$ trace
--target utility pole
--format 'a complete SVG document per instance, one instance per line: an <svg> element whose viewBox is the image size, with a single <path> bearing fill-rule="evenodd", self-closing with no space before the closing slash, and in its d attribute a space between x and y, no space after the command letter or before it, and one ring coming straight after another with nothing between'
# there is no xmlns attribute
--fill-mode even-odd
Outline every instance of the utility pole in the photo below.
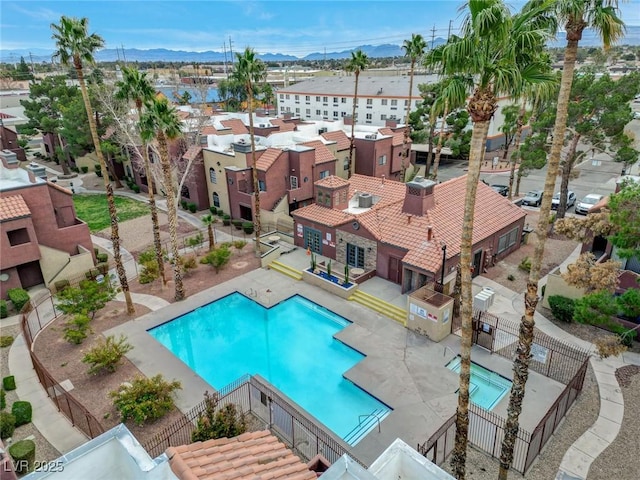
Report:
<svg viewBox="0 0 640 480"><path fill-rule="evenodd" d="M116 45L116 50L118 64L120 61L120 52L118 47Z"/></svg>
<svg viewBox="0 0 640 480"><path fill-rule="evenodd" d="M435 23L432 29L431 44L431 50L433 50L434 49L435 33L436 32Z"/></svg>
<svg viewBox="0 0 640 480"><path fill-rule="evenodd" d="M29 52L30 62L31 62L32 74L34 77L35 79L35 69L34 65L32 52Z"/></svg>
<svg viewBox="0 0 640 480"><path fill-rule="evenodd" d="M449 24L447 38L447 42L450 38L451 32L453 20L449 20Z"/></svg>
<svg viewBox="0 0 640 480"><path fill-rule="evenodd" d="M122 52L123 57L124 65L127 66L127 64L124 48L123 44L121 44Z"/></svg>
<svg viewBox="0 0 640 480"><path fill-rule="evenodd" d="M227 60L226 45L226 40L223 44L224 58L224 72L226 76L227 80L228 80Z"/></svg>
<svg viewBox="0 0 640 480"><path fill-rule="evenodd" d="M232 41L230 35L229 38L229 43L230 49L231 63L233 66L234 62L233 54Z"/></svg>
<svg viewBox="0 0 640 480"><path fill-rule="evenodd" d="M323 60L324 64L323 68L326 70L327 69L326 62L326 46L324 49L324 58Z"/></svg>

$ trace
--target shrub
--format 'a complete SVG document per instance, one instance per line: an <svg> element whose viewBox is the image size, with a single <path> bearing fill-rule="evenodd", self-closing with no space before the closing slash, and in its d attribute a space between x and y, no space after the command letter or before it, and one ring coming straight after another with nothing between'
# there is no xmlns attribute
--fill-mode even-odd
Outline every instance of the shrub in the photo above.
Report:
<svg viewBox="0 0 640 480"><path fill-rule="evenodd" d="M0 412L0 438L4 439L12 436L14 432L15 428L15 417L10 413L2 411L4 412Z"/></svg>
<svg viewBox="0 0 640 480"><path fill-rule="evenodd" d="M196 268L197 264L196 257L192 255L181 257L180 258L180 262L184 273L185 272L186 273Z"/></svg>
<svg viewBox="0 0 640 480"><path fill-rule="evenodd" d="M57 306L64 314L78 314L89 315L93 318L96 312L101 309L110 301L115 297L116 293L106 282L100 283L90 280L85 280L80 282L79 287L70 287L56 294L56 299L59 301ZM90 272L96 276L100 274L100 270L94 269Z"/></svg>
<svg viewBox="0 0 640 480"><path fill-rule="evenodd" d="M599 325L608 328L612 325L618 325L613 321L612 317L616 315L618 311L618 307L613 296L609 292L603 291L586 295L575 302L573 318L576 322L598 326Z"/></svg>
<svg viewBox="0 0 640 480"><path fill-rule="evenodd" d="M167 382L160 373L152 378L138 377L133 380L130 385L121 385L118 390L110 392L110 396L114 399L114 405L119 411L123 422L131 418L137 425L141 425L148 421L152 421L162 417L174 408L174 403L171 395L176 389L181 389L181 385L179 381Z"/></svg>
<svg viewBox="0 0 640 480"><path fill-rule="evenodd" d="M188 203L187 208L188 206L188 210L192 213L195 213L197 211L197 207L195 203Z"/></svg>
<svg viewBox="0 0 640 480"><path fill-rule="evenodd" d="M549 304L553 314L556 319L569 323L572 322L574 313L575 305L575 300L563 296L557 295L553 295L549 297Z"/></svg>
<svg viewBox="0 0 640 480"><path fill-rule="evenodd" d="M246 420L242 411L238 411L236 405L232 403L225 404L221 409L216 412L219 400L216 393L210 394L205 391L205 411L199 414L194 431L192 433L192 442L228 437L226 438L232 438L245 432L247 428Z"/></svg>
<svg viewBox="0 0 640 480"><path fill-rule="evenodd" d="M188 238L187 241L187 245L195 250L197 248L195 247L199 247L203 244L204 240L203 232L199 232L198 234L193 237Z"/></svg>
<svg viewBox="0 0 640 480"><path fill-rule="evenodd" d="M628 329L623 326L616 323L612 323L609 327L610 330L616 334L619 338L621 344L630 349L633 345L633 341L637 338L637 330Z"/></svg>
<svg viewBox="0 0 640 480"><path fill-rule="evenodd" d="M88 173L89 167L87 166L81 166L80 168L83 174L84 174Z"/></svg>
<svg viewBox="0 0 640 480"><path fill-rule="evenodd" d="M226 214L224 214L223 219L223 225L227 226L231 225L231 219L230 215Z"/></svg>
<svg viewBox="0 0 640 480"><path fill-rule="evenodd" d="M222 219L225 215L223 210L221 209L223 208L219 208L217 212L218 217L222 217Z"/></svg>
<svg viewBox="0 0 640 480"><path fill-rule="evenodd" d="M3 378L3 389L6 391L11 391L16 389L15 377L12 374L11 376L7 376Z"/></svg>
<svg viewBox="0 0 640 480"><path fill-rule="evenodd" d="M107 274L109 270L109 266L108 262L101 262L96 265L96 269L103 275L107 275Z"/></svg>
<svg viewBox="0 0 640 480"><path fill-rule="evenodd" d="M507 278L509 281L513 281L515 280L515 276L513 274L509 274L507 277Z"/></svg>
<svg viewBox="0 0 640 480"><path fill-rule="evenodd" d="M243 240L237 240L233 242L233 245L236 249L241 250L246 246L247 242Z"/></svg>
<svg viewBox="0 0 640 480"><path fill-rule="evenodd" d="M187 201L185 200L181 200L180 205L181 203L181 207L185 210L187 209Z"/></svg>
<svg viewBox="0 0 640 480"><path fill-rule="evenodd" d="M11 412L15 418L15 423L16 427L30 423L32 419L32 406L30 402L26 401L17 401L12 404Z"/></svg>
<svg viewBox="0 0 640 480"><path fill-rule="evenodd" d="M94 250L93 248L95 256L97 256L100 252L98 247L94 247Z"/></svg>
<svg viewBox="0 0 640 480"><path fill-rule="evenodd" d="M92 331L89 326L90 318L85 314L75 314L73 318L64 325L63 329L64 333L63 338L69 342L77 345L82 343L82 342L88 335Z"/></svg>
<svg viewBox="0 0 640 480"><path fill-rule="evenodd" d="M134 193L140 193L140 188L137 184L133 184L132 187L132 191L133 189Z"/></svg>
<svg viewBox="0 0 640 480"><path fill-rule="evenodd" d="M158 263L153 259L142 264L142 268L138 279L140 284L148 284L157 279L160 273Z"/></svg>
<svg viewBox="0 0 640 480"><path fill-rule="evenodd" d="M8 311L7 304L6 300L0 300L0 318L6 318L8 315Z"/></svg>
<svg viewBox="0 0 640 480"><path fill-rule="evenodd" d="M35 460L35 454L36 446L34 441L30 440L20 440L9 447L8 451L13 459L16 467L16 473L20 474L29 472L33 467Z"/></svg>
<svg viewBox="0 0 640 480"><path fill-rule="evenodd" d="M215 206L211 206L210 205L209 210L212 215L216 215L218 211L216 207Z"/></svg>
<svg viewBox="0 0 640 480"><path fill-rule="evenodd" d="M27 291L21 288L14 288L7 291L7 295L9 299L13 304L16 310L21 311L23 307L30 299L29 295Z"/></svg>
<svg viewBox="0 0 640 480"><path fill-rule="evenodd" d="M103 369L110 373L115 372L122 358L125 354L133 349L133 346L128 343L126 336L122 335L116 340L115 336L111 335L103 338L84 355L82 362L90 365L88 373L93 374L97 373Z"/></svg>
<svg viewBox="0 0 640 480"><path fill-rule="evenodd" d="M205 258L207 260L204 263L211 265L215 270L217 274L221 268L230 260L231 253L228 247L224 246L220 246L207 254Z"/></svg>
<svg viewBox="0 0 640 480"><path fill-rule="evenodd" d="M531 268L531 259L527 256L525 256L520 263L518 267L520 269L527 272L530 272Z"/></svg>
<svg viewBox="0 0 640 480"><path fill-rule="evenodd" d="M232 221L231 219L231 224L238 230L242 229L243 221L242 219L233 219Z"/></svg>
<svg viewBox="0 0 640 480"><path fill-rule="evenodd" d="M9 346L13 344L14 338L13 336L0 336L0 347L4 348Z"/></svg>
<svg viewBox="0 0 640 480"><path fill-rule="evenodd" d="M138 259L139 264L144 264L148 262L155 262L156 260L156 255L154 247L149 249L139 254Z"/></svg>
<svg viewBox="0 0 640 480"><path fill-rule="evenodd" d="M6 393L4 389L0 389L0 410L4 410L6 407Z"/></svg>
<svg viewBox="0 0 640 480"><path fill-rule="evenodd" d="M251 222L243 222L242 224L242 228L246 234L252 234L254 230L253 223Z"/></svg>
<svg viewBox="0 0 640 480"><path fill-rule="evenodd" d="M96 255L97 262L100 263L104 263L108 261L108 255L105 253L100 253Z"/></svg>
<svg viewBox="0 0 640 480"><path fill-rule="evenodd" d="M95 164L97 165L94 165L94 170L96 174L98 177L102 177L102 173L101 168L99 164Z"/></svg>
<svg viewBox="0 0 640 480"><path fill-rule="evenodd" d="M70 282L67 280L59 280L54 283L54 285L56 292L60 292L64 290L66 288L70 286Z"/></svg>

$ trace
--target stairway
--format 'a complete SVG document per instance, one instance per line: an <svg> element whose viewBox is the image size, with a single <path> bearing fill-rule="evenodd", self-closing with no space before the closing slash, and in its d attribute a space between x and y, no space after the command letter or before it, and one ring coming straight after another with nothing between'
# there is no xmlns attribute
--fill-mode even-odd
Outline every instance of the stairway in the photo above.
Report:
<svg viewBox="0 0 640 480"><path fill-rule="evenodd" d="M347 299L349 300L357 302L379 313L399 322L406 327L407 311L403 309L369 294L366 293L361 290L357 290Z"/></svg>
<svg viewBox="0 0 640 480"><path fill-rule="evenodd" d="M273 270L277 271L292 278L296 280L302 280L302 272L281 262L275 260L270 263L269 268Z"/></svg>

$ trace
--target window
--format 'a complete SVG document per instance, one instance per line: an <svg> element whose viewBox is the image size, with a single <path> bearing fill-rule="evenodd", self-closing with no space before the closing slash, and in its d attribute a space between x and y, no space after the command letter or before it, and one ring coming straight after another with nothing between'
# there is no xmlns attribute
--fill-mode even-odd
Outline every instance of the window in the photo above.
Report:
<svg viewBox="0 0 640 480"><path fill-rule="evenodd" d="M286 94L285 97L288 101L290 99L290 95L288 94Z"/></svg>
<svg viewBox="0 0 640 480"><path fill-rule="evenodd" d="M385 120L387 119L387 115L385 114L381 114L381 120Z"/></svg>
<svg viewBox="0 0 640 480"><path fill-rule="evenodd" d="M318 192L317 197L317 202L318 204L322 204L324 200L324 196L322 192Z"/></svg>
<svg viewBox="0 0 640 480"><path fill-rule="evenodd" d="M324 96L322 99L323 102L326 103L328 102L328 97Z"/></svg>
<svg viewBox="0 0 640 480"><path fill-rule="evenodd" d="M296 100L294 101L299 101L299 95L295 95L294 99Z"/></svg>
<svg viewBox="0 0 640 480"><path fill-rule="evenodd" d="M319 116L321 115L321 110L317 109L316 111L316 115Z"/></svg>
<svg viewBox="0 0 640 480"><path fill-rule="evenodd" d="M382 99L381 101L381 105L386 106L388 104L388 100L386 99Z"/></svg>
<svg viewBox="0 0 640 480"><path fill-rule="evenodd" d="M316 96L316 98L315 96L316 102L320 102L320 96Z"/></svg>
<svg viewBox="0 0 640 480"><path fill-rule="evenodd" d="M280 110L283 114L285 112L285 108L286 107L282 106L281 105Z"/></svg>
<svg viewBox="0 0 640 480"><path fill-rule="evenodd" d="M296 107L295 112L299 117L300 111L300 110L301 109L297 108Z"/></svg>
<svg viewBox="0 0 640 480"><path fill-rule="evenodd" d="M305 96L305 100L306 102L310 102L310 96Z"/></svg>
<svg viewBox="0 0 640 480"><path fill-rule="evenodd" d="M371 113L367 113L366 116L366 120L372 120L372 115Z"/></svg>
<svg viewBox="0 0 640 480"><path fill-rule="evenodd" d="M512 246L516 243L519 231L518 226L510 231L503 235L499 237L497 253L500 253L506 250Z"/></svg>
<svg viewBox="0 0 640 480"><path fill-rule="evenodd" d="M7 234L9 240L10 246L14 246L24 244L30 242L28 232L26 228L20 228L12 231L8 231Z"/></svg>
<svg viewBox="0 0 640 480"><path fill-rule="evenodd" d="M366 99L366 105L368 106L372 106L373 104L373 100L371 99Z"/></svg>
<svg viewBox="0 0 640 480"><path fill-rule="evenodd" d="M358 246L353 244L347 243L347 256L346 263L350 266L356 268L364 268L364 248Z"/></svg>
<svg viewBox="0 0 640 480"><path fill-rule="evenodd" d="M378 164L381 165L385 165L387 161L387 159L386 155L381 155L378 159Z"/></svg>
<svg viewBox="0 0 640 480"><path fill-rule="evenodd" d="M264 180L260 180L258 181L259 185L259 190L262 191L267 191L266 186L266 182Z"/></svg>
<svg viewBox="0 0 640 480"><path fill-rule="evenodd" d="M345 157L343 164L343 170L345 170L345 171L349 169L349 157Z"/></svg>
<svg viewBox="0 0 640 480"><path fill-rule="evenodd" d="M398 117L394 114L393 114L389 116L389 119L394 120L398 119L396 118Z"/></svg>
<svg viewBox="0 0 640 480"><path fill-rule="evenodd" d="M213 205L214 206L219 208L220 206L220 200L219 196L215 191L212 195Z"/></svg>
<svg viewBox="0 0 640 480"><path fill-rule="evenodd" d="M299 188L298 185L298 177L296 176L290 176L290 187L292 190L295 189Z"/></svg>
<svg viewBox="0 0 640 480"><path fill-rule="evenodd" d="M333 103L336 103L337 105L338 101L338 97L333 97Z"/></svg>
<svg viewBox="0 0 640 480"><path fill-rule="evenodd" d="M329 176L329 171L327 170L320 172L320 179L323 179Z"/></svg>
<svg viewBox="0 0 640 480"><path fill-rule="evenodd" d="M311 112L311 109L306 109L306 115L310 116Z"/></svg>
<svg viewBox="0 0 640 480"><path fill-rule="evenodd" d="M209 170L210 182L214 184L218 183L217 182L216 172L214 168L210 168Z"/></svg>
<svg viewBox="0 0 640 480"><path fill-rule="evenodd" d="M347 103L347 101L346 97L342 97L341 99L341 103Z"/></svg>
<svg viewBox="0 0 640 480"><path fill-rule="evenodd" d="M334 119L338 119L339 117L339 113L338 111L334 111L333 114Z"/></svg>
<svg viewBox="0 0 640 480"><path fill-rule="evenodd" d="M328 117L328 111L326 110L323 111L323 116L326 117Z"/></svg>
<svg viewBox="0 0 640 480"><path fill-rule="evenodd" d="M409 103L409 100L405 100L404 103L405 108Z"/></svg>
<svg viewBox="0 0 640 480"><path fill-rule="evenodd" d="M280 95L280 100L284 100L284 94L280 94L279 97Z"/></svg>
<svg viewBox="0 0 640 480"><path fill-rule="evenodd" d="M391 100L391 106L397 106L397 100L395 99L393 100Z"/></svg>

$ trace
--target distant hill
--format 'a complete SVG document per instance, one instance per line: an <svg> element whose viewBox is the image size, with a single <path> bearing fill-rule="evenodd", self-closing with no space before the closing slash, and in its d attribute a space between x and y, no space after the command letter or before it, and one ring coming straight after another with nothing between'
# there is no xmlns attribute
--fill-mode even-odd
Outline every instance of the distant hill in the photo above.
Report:
<svg viewBox="0 0 640 480"><path fill-rule="evenodd" d="M401 45L387 44L380 45L364 45L348 50L328 52L317 52L311 53L302 58L282 53L266 53L258 56L264 61L277 62L293 62L299 60L345 59L350 57L352 51L360 49L371 58L396 57L405 56ZM124 56L127 61L146 61L209 62L222 63L225 59L225 53L220 51L209 51L199 52L163 49L154 49L144 50L132 48L124 49ZM0 50L0 62L18 62L22 55L28 63L32 54L33 62L50 62L53 50L38 49L24 50ZM640 26L627 26L625 38L619 44L634 45L640 45ZM123 58L123 50L107 48L99 51L96 56L98 61L115 61ZM586 47L598 46L601 44L593 31L586 30L579 46ZM548 44L552 47L563 47L566 43L564 33L559 33L556 39ZM434 40L434 47L444 43L445 39L439 37ZM230 60L228 52L226 60Z"/></svg>

